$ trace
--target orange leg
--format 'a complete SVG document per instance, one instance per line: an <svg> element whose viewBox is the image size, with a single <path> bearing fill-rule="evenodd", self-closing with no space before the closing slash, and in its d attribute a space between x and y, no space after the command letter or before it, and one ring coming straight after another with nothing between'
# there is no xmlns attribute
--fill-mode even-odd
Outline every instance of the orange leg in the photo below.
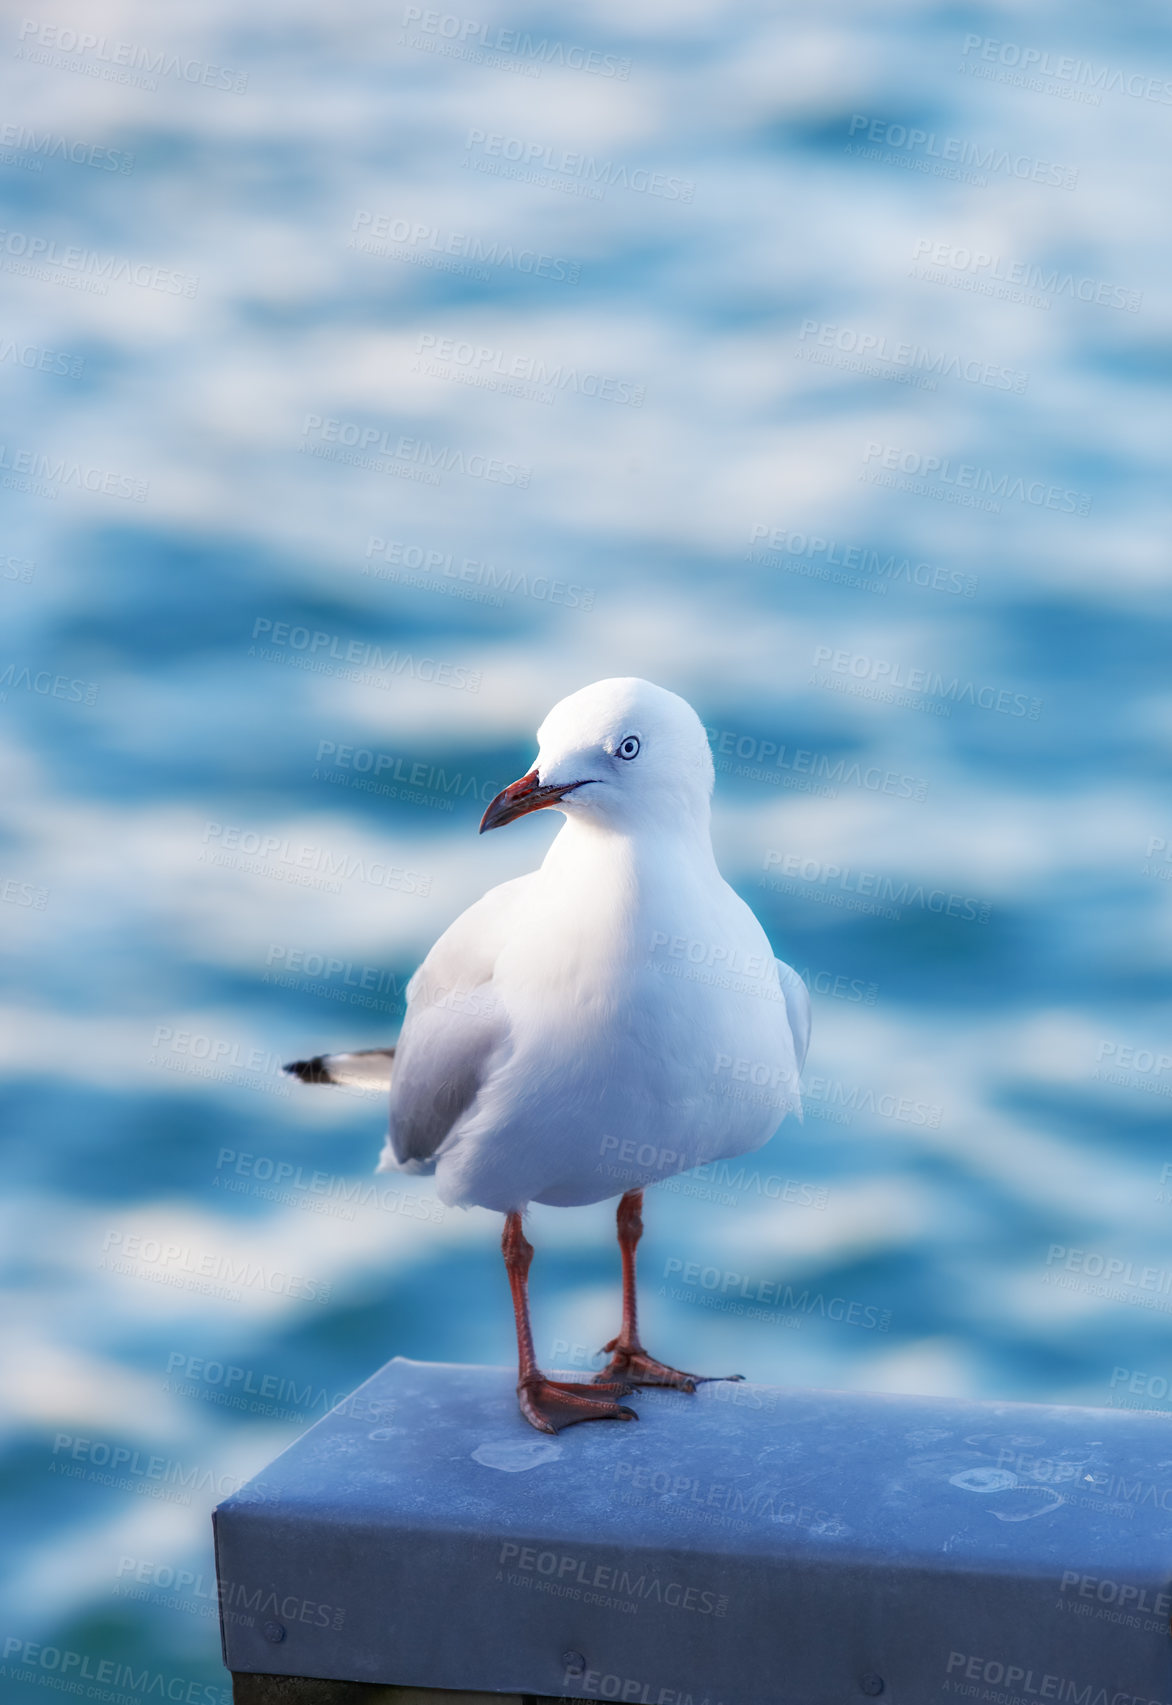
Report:
<svg viewBox="0 0 1172 1705"><path fill-rule="evenodd" d="M522 1415L536 1429L551 1434L577 1422L598 1419L637 1420L636 1412L612 1399L628 1394L633 1387L625 1380L598 1382L592 1387L582 1384L547 1379L537 1365L528 1307L527 1278L534 1250L523 1234L521 1213L507 1214L501 1246L511 1287L516 1326L519 1358L518 1399ZM606 1393L606 1400L593 1394L600 1389Z"/></svg>
<svg viewBox="0 0 1172 1705"><path fill-rule="evenodd" d="M642 1346L638 1331L636 1281L636 1248L643 1231L642 1212L643 1191L639 1189L624 1193L618 1205L616 1219L622 1262L623 1286L623 1312L620 1333L603 1348L612 1355L609 1364L595 1378L600 1385L620 1378L635 1386L662 1386L690 1393L710 1377L678 1371L649 1356Z"/></svg>

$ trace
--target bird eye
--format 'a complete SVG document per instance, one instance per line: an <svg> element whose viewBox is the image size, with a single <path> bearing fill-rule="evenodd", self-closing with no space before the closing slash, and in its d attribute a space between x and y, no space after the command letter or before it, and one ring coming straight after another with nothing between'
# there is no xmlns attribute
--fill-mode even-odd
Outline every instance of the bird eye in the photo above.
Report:
<svg viewBox="0 0 1172 1705"><path fill-rule="evenodd" d="M617 749L618 756L626 760L630 760L637 756L640 750L640 741L636 736L631 735L624 738Z"/></svg>

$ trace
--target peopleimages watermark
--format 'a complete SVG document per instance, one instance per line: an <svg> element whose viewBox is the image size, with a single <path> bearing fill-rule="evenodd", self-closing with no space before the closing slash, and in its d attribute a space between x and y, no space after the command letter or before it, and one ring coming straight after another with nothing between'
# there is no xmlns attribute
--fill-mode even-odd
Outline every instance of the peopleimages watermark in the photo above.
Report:
<svg viewBox="0 0 1172 1705"><path fill-rule="evenodd" d="M261 982L316 995L320 998L369 1010L398 1015L404 1014L406 987L410 977L401 978L381 965L368 965L294 945L270 944L266 950L264 971Z"/></svg>
<svg viewBox="0 0 1172 1705"><path fill-rule="evenodd" d="M1164 1053L1117 1041L1104 1040L1099 1043L1096 1066L1091 1075L1094 1080L1107 1082L1116 1086L1137 1089L1150 1094L1172 1096L1172 1076L1163 1075L1172 1072L1172 1053ZM1161 1183L1172 1177L1172 1167L1168 1167Z"/></svg>
<svg viewBox="0 0 1172 1705"><path fill-rule="evenodd" d="M244 1481L219 1469L150 1454L121 1444L64 1433L55 1434L50 1471L71 1478L83 1479L171 1502L189 1505L193 1493L211 1494L220 1499L239 1490Z"/></svg>
<svg viewBox="0 0 1172 1705"><path fill-rule="evenodd" d="M727 1614L728 1596L650 1572L627 1559L619 1563L605 1563L570 1552L545 1550L503 1539L496 1563L496 1581L542 1592L626 1614L635 1614L646 1604L721 1618Z"/></svg>
<svg viewBox="0 0 1172 1705"><path fill-rule="evenodd" d="M0 125L0 157L7 163L21 165L36 171L42 171L44 161L57 159L99 170L127 175L134 170L135 156L132 152L69 138L62 134L48 131L40 133L14 121Z"/></svg>
<svg viewBox="0 0 1172 1705"><path fill-rule="evenodd" d="M762 1173L741 1163L720 1162L704 1163L685 1172L658 1181L658 1188L667 1192L730 1207L738 1206L745 1196L754 1196L823 1212L829 1203L829 1187L812 1181L788 1178L776 1173Z"/></svg>
<svg viewBox="0 0 1172 1705"><path fill-rule="evenodd" d="M340 892L342 880L355 880L395 892L427 896L430 892L430 877L407 868L346 851L334 851L319 845L240 826L209 821L204 824L202 862L272 877L298 885Z"/></svg>
<svg viewBox="0 0 1172 1705"><path fill-rule="evenodd" d="M645 400L645 388L628 380L559 362L552 364L540 357L506 353L503 349L428 332L418 334L415 370L427 375L490 390L549 405L564 393L640 408Z"/></svg>
<svg viewBox="0 0 1172 1705"><path fill-rule="evenodd" d="M1053 1701L1057 1705L1164 1705L1161 1701L1143 1699L1109 1685L1096 1685L1090 1681L1059 1672L1043 1671L1031 1663L1011 1661L953 1650L949 1655L943 1687L950 1695L990 1701L1000 1705L1026 1705L1027 1701ZM984 1690L962 1686L964 1682L985 1684ZM989 1687L999 1688L997 1693L988 1692Z"/></svg>
<svg viewBox="0 0 1172 1705"><path fill-rule="evenodd" d="M57 239L0 227L0 270L101 295L108 294L110 283L122 282L163 294L195 298L199 287L198 276L73 244L61 244Z"/></svg>
<svg viewBox="0 0 1172 1705"><path fill-rule="evenodd" d="M1142 1407L1138 1405L1124 1404L1118 1394L1119 1387L1125 1387L1129 1395L1159 1402L1167 1399L1172 1391L1172 1377L1116 1366L1113 1370L1108 1386L1107 1406ZM1172 1603L1168 1610L1172 1614Z"/></svg>
<svg viewBox="0 0 1172 1705"><path fill-rule="evenodd" d="M289 622L261 616L254 619L250 638L266 642L259 647L252 645L248 654L317 673L338 675L361 684L388 689L397 678L406 678L457 690L479 692L481 672L454 663L400 651L397 647L386 651L371 642L359 640Z"/></svg>
<svg viewBox="0 0 1172 1705"><path fill-rule="evenodd" d="M37 563L31 559L17 557L0 553L0 580L31 583L37 575Z"/></svg>
<svg viewBox="0 0 1172 1705"><path fill-rule="evenodd" d="M101 685L28 664L12 661L5 663L0 658L0 703L7 703L9 691L24 691L39 696L92 708L97 702Z"/></svg>
<svg viewBox="0 0 1172 1705"><path fill-rule="evenodd" d="M1068 191L1077 188L1078 169L1013 152L997 143L987 143L946 135L855 112L849 121L846 153L885 160L920 172L960 179L984 188L988 180L983 174L1002 175ZM881 147L892 152L882 154Z"/></svg>
<svg viewBox="0 0 1172 1705"><path fill-rule="evenodd" d="M1002 501L1008 499L1047 509L1084 516L1089 515L1093 500L1088 494L1041 481L1003 473L933 454L869 441L864 445L862 480L970 507L979 507L999 514Z"/></svg>
<svg viewBox="0 0 1172 1705"><path fill-rule="evenodd" d="M292 1594L281 1597L269 1586L256 1586L206 1576L201 1572L122 1554L115 1573L115 1596L214 1617L252 1627L258 1618L278 1619L285 1624L299 1623L339 1630L345 1624L345 1610ZM160 1693L159 1698L187 1701L188 1694Z"/></svg>
<svg viewBox="0 0 1172 1705"><path fill-rule="evenodd" d="M51 895L51 889L14 877L5 877L0 874L0 902L14 904L20 907L42 911L46 909Z"/></svg>
<svg viewBox="0 0 1172 1705"><path fill-rule="evenodd" d="M593 610L597 589L541 574L499 566L486 559L461 557L440 548L369 536L361 573L373 578L435 591L467 601L504 608L504 596L529 598L553 605L586 611Z"/></svg>
<svg viewBox="0 0 1172 1705"><path fill-rule="evenodd" d="M873 981L850 976L846 973L808 968L799 968L798 974L813 993L854 1003L874 1005L878 995L878 985Z"/></svg>
<svg viewBox="0 0 1172 1705"><path fill-rule="evenodd" d="M826 1297L825 1293L807 1286L799 1290L792 1284L777 1280L759 1279L736 1270L719 1268L670 1256L663 1270L663 1281L677 1280L687 1291L671 1290L673 1300L695 1301L701 1298L717 1299L719 1306L749 1318L773 1318L774 1309L802 1317L819 1317L865 1329L888 1332L892 1312L872 1304L836 1296Z"/></svg>
<svg viewBox="0 0 1172 1705"><path fill-rule="evenodd" d="M260 1290L289 1299L327 1304L331 1298L332 1284L256 1261L216 1251L200 1251L185 1243L114 1229L105 1234L98 1269L197 1292L223 1300L240 1301L244 1289Z"/></svg>
<svg viewBox="0 0 1172 1705"><path fill-rule="evenodd" d="M1172 847L1167 836L1150 836L1147 841L1144 864L1141 871L1144 876L1153 877L1159 880L1172 881Z"/></svg>
<svg viewBox="0 0 1172 1705"><path fill-rule="evenodd" d="M679 976L683 980L699 981L709 986L729 989L777 1003L785 1001L779 985L772 954L744 954L726 943L654 930L648 941L649 957L645 965L659 974Z"/></svg>
<svg viewBox="0 0 1172 1705"><path fill-rule="evenodd" d="M1138 1265L1134 1261L1100 1252L1052 1244L1047 1253L1042 1282L1062 1289L1080 1291L1162 1313L1172 1312L1172 1304L1167 1300L1172 1288L1172 1269Z"/></svg>
<svg viewBox="0 0 1172 1705"><path fill-rule="evenodd" d="M197 58L161 49L153 49L93 32L25 18L21 21L16 58L155 91L161 77L226 92L243 93L247 86L247 73L230 70Z"/></svg>
<svg viewBox="0 0 1172 1705"><path fill-rule="evenodd" d="M763 1172L741 1160L706 1162L682 1172L678 1170L686 1157L678 1150L666 1145L603 1134L599 1142L600 1161L594 1170L618 1178L631 1177L632 1168L666 1175L654 1180L659 1189L733 1207L746 1195L822 1211L829 1202L828 1186ZM717 1072L732 1065L730 1056L718 1056ZM719 1066L722 1058L727 1067Z"/></svg>
<svg viewBox="0 0 1172 1705"><path fill-rule="evenodd" d="M438 485L441 475L449 473L522 489L528 488L533 471L529 466L412 437L395 433L387 429L310 413L305 416L299 453L425 484Z"/></svg>
<svg viewBox="0 0 1172 1705"><path fill-rule="evenodd" d="M803 1108L807 1116L826 1119L838 1125L852 1125L855 1113L888 1119L924 1128L939 1129L944 1111L943 1106L891 1091L878 1091L849 1080L829 1078L819 1073L805 1077L802 1087Z"/></svg>
<svg viewBox="0 0 1172 1705"><path fill-rule="evenodd" d="M863 790L918 801L925 800L929 785L925 779L819 752L735 731L705 728L718 772L836 799L841 786L853 786Z"/></svg>
<svg viewBox="0 0 1172 1705"><path fill-rule="evenodd" d="M990 901L873 872L777 850L765 851L761 886L818 899L821 903L898 919L904 906L968 921L986 923L991 915Z"/></svg>
<svg viewBox="0 0 1172 1705"><path fill-rule="evenodd" d="M441 1224L447 1211L434 1197L413 1195L388 1183L307 1170L296 1163L284 1159L223 1148L219 1152L212 1187L231 1193L248 1195L287 1206L295 1206L330 1217L353 1221L359 1208L370 1207L405 1218ZM359 1089L360 1096L371 1097L378 1092Z"/></svg>
<svg viewBox="0 0 1172 1705"><path fill-rule="evenodd" d="M81 377L85 366L85 358L52 349L21 342L12 337L0 337L0 362L6 362L33 371L72 378Z"/></svg>
<svg viewBox="0 0 1172 1705"><path fill-rule="evenodd" d="M292 1087L289 1078L283 1074L281 1056L261 1048L245 1046L238 1038L218 1037L189 1030L177 1030L171 1025L155 1026L152 1041L152 1052L147 1062L151 1067L210 1082L289 1098Z"/></svg>
<svg viewBox="0 0 1172 1705"><path fill-rule="evenodd" d="M478 806L490 803L501 789L500 779L447 770L425 760L410 760L400 755L324 739L317 744L317 765L310 779L321 779L413 803L427 804L451 812L454 800L470 797ZM319 768L327 762L337 767L337 773Z"/></svg>
<svg viewBox="0 0 1172 1705"><path fill-rule="evenodd" d="M1033 262L1009 260L986 250L929 238L920 238L913 247L913 266L910 276L1048 310L1055 299L1061 297L1127 312L1138 312L1144 298L1141 292L1110 282Z"/></svg>
<svg viewBox="0 0 1172 1705"><path fill-rule="evenodd" d="M1098 1252L1051 1244L1045 1261L1048 1267L1058 1264L1067 1271L1085 1274L1091 1277L1102 1277L1151 1292L1165 1293L1172 1289L1172 1269L1149 1267L1138 1268L1135 1262L1119 1257L1110 1257Z"/></svg>
<svg viewBox="0 0 1172 1705"><path fill-rule="evenodd" d="M1140 1631L1161 1634L1166 1640L1172 1609L1172 1593L1156 1591L1148 1587L1068 1570L1062 1576L1056 1608L1081 1616L1089 1616ZM1113 1705L1129 1705L1126 1697L1114 1700ZM1150 1702L1136 1702L1136 1705L1150 1705Z"/></svg>
<svg viewBox="0 0 1172 1705"><path fill-rule="evenodd" d="M814 650L812 662L815 672L809 683L885 702L910 704L920 697L940 701L933 713L948 716L956 703L1016 718L1039 719L1044 701L1021 692L980 683L920 667L908 667L898 660L886 660L821 644ZM821 678L816 671L827 664L833 673Z"/></svg>
<svg viewBox="0 0 1172 1705"><path fill-rule="evenodd" d="M618 187L672 201L692 203L696 187L693 182L664 172L558 148L549 143L473 128L467 133L463 166L490 175L510 178L597 200L603 199L608 188Z"/></svg>
<svg viewBox="0 0 1172 1705"><path fill-rule="evenodd" d="M1103 93L1114 93L1172 106L1172 82L1168 78L1137 73L1067 55L971 33L964 36L960 72L1099 106Z"/></svg>
<svg viewBox="0 0 1172 1705"><path fill-rule="evenodd" d="M357 1392L330 1392L328 1388L309 1382L302 1384L292 1378L177 1350L169 1352L162 1392L188 1397L276 1420L303 1420L315 1415L320 1417L336 1409L352 1419L384 1423L395 1413L396 1403Z"/></svg>
<svg viewBox="0 0 1172 1705"><path fill-rule="evenodd" d="M1055 1509L1064 1502L1133 1520L1136 1509L1148 1506L1172 1512L1172 1482L1145 1480L1096 1468L1090 1451L1080 1459L1073 1451L1054 1457L1039 1456L1009 1445L999 1449L995 1468L967 1470L951 1478L953 1484L967 1485L970 1490L1001 1492L1006 1490L1047 1491L1051 1499L1045 1510ZM972 1485L972 1476L981 1476L982 1484Z"/></svg>
<svg viewBox="0 0 1172 1705"><path fill-rule="evenodd" d="M963 571L926 563L858 544L847 544L812 533L755 523L750 530L746 561L777 567L812 578L884 593L892 583L969 598L974 597L978 586L977 577Z"/></svg>
<svg viewBox="0 0 1172 1705"><path fill-rule="evenodd" d="M656 930L649 937L650 958L647 964L661 971L678 968L697 973L718 973L723 980L715 984L772 1000L785 999L775 978L776 962L771 954L744 954L729 949L726 942ZM804 969L798 973L812 992L853 1002L875 1003L877 984L823 970Z"/></svg>
<svg viewBox="0 0 1172 1705"><path fill-rule="evenodd" d="M744 1533L761 1523L803 1528L829 1538L850 1531L836 1513L798 1502L792 1495L794 1487L781 1484L764 1472L754 1485L702 1480L699 1476L678 1473L622 1458L614 1464L613 1482L619 1502L637 1505L668 1504L676 1514ZM604 1697L631 1699L639 1705L658 1705L663 1696L650 1692L624 1694L604 1693ZM725 1385L735 1406L773 1408L770 1402L739 1405L736 1389ZM702 1387L708 1401L721 1389L719 1383ZM681 1705L687 1705L691 1695L673 1695Z"/></svg>
<svg viewBox="0 0 1172 1705"><path fill-rule="evenodd" d="M580 278L582 262L495 239L489 241L470 233L443 230L438 226L365 208L354 212L348 248L380 258L391 258L432 269L453 273L488 283L490 276L489 268L500 268L551 282L576 285Z"/></svg>
<svg viewBox="0 0 1172 1705"><path fill-rule="evenodd" d="M97 1656L71 1648L53 1646L9 1634L3 1642L4 1671L15 1681L27 1685L41 1684L94 1699L118 1700L118 1705L133 1705L147 1697L181 1702L185 1705L232 1705L232 1689L134 1665L130 1662Z"/></svg>
<svg viewBox="0 0 1172 1705"><path fill-rule="evenodd" d="M72 490L144 504L149 493L149 481L63 456L7 444L0 444L0 483L5 488L56 501L63 490Z"/></svg>
<svg viewBox="0 0 1172 1705"><path fill-rule="evenodd" d="M947 377L996 390L1024 394L1029 382L1029 374L995 363L944 352L934 352L918 344L813 319L804 319L795 356L838 366L850 366L847 356L857 358L852 370L872 371L870 363L882 364L885 377L923 376L925 388L936 389L935 380Z"/></svg>
<svg viewBox="0 0 1172 1705"><path fill-rule="evenodd" d="M540 77L546 64L626 82L632 65L629 59L495 24L415 6L406 7L401 21L404 31L413 26L419 33L414 39L402 36L399 44L469 60L495 68L514 70L531 77Z"/></svg>
<svg viewBox="0 0 1172 1705"><path fill-rule="evenodd" d="M621 1701L631 1705L709 1705L708 1699L694 1701L692 1693L683 1686L667 1686L659 1679L651 1680L642 1675L632 1676L588 1667L581 1653L567 1652L564 1656L563 1690L573 1686L576 1691L571 1695L565 1692L558 1698L596 1698L607 1701ZM624 1497L625 1502L644 1502L632 1493Z"/></svg>

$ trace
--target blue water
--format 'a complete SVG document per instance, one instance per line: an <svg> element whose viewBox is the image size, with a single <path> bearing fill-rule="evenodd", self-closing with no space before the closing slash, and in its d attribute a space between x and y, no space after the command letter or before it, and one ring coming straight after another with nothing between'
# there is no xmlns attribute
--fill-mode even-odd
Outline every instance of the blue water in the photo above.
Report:
<svg viewBox="0 0 1172 1705"><path fill-rule="evenodd" d="M718 762L715 832L723 868L815 991L806 1112L746 1166L651 1193L642 1258L647 1342L669 1360L776 1382L1169 1408L1169 924L1167 442L1168 21L1157 9L1045 8L682 8L495 9L464 47L374 8L204 8L167 21L143 4L104 8L102 44L70 46L92 6L3 27L11 138L0 159L5 197L3 656L6 1272L7 1701L38 1700L59 1675L161 1676L221 1697L208 1510L388 1355L506 1362L513 1345L495 1216L442 1210L426 1180L370 1179L383 1128L376 1101L293 1089L281 1060L394 1036L404 982L439 931L486 887L537 862L555 823L538 819L478 841L483 802L525 768L549 704L596 677L637 672L685 694L706 720ZM582 1368L617 1324L611 1207L533 1213L535 1331L543 1358ZM509 28L552 47L499 46Z"/></svg>

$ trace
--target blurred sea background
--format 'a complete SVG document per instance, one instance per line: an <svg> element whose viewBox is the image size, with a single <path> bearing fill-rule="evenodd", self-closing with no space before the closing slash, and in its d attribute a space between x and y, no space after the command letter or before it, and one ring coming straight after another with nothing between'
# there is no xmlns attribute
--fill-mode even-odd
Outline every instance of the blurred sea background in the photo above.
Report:
<svg viewBox="0 0 1172 1705"><path fill-rule="evenodd" d="M372 1175L385 1123L379 1098L304 1090L280 1075L282 1060L394 1037L407 978L439 931L488 886L536 864L559 820L551 813L478 841L483 803L527 767L548 706L596 677L637 672L686 695L710 729L718 770L714 829L721 866L814 992L806 1112L745 1165L651 1191L641 1261L647 1343L670 1361L777 1383L1172 1409L1169 949L1168 407L1169 19L1155 6L734 5L708 0L432 12L410 7L55 2L1 25L5 289L1 711L4 975L5 1700L44 1697L15 1673L25 1641L125 1664L222 1698L209 1509L390 1356L508 1363L515 1353L496 1215L442 1209L428 1180ZM535 1334L546 1361L584 1369L618 1322L612 1206L533 1212Z"/></svg>

